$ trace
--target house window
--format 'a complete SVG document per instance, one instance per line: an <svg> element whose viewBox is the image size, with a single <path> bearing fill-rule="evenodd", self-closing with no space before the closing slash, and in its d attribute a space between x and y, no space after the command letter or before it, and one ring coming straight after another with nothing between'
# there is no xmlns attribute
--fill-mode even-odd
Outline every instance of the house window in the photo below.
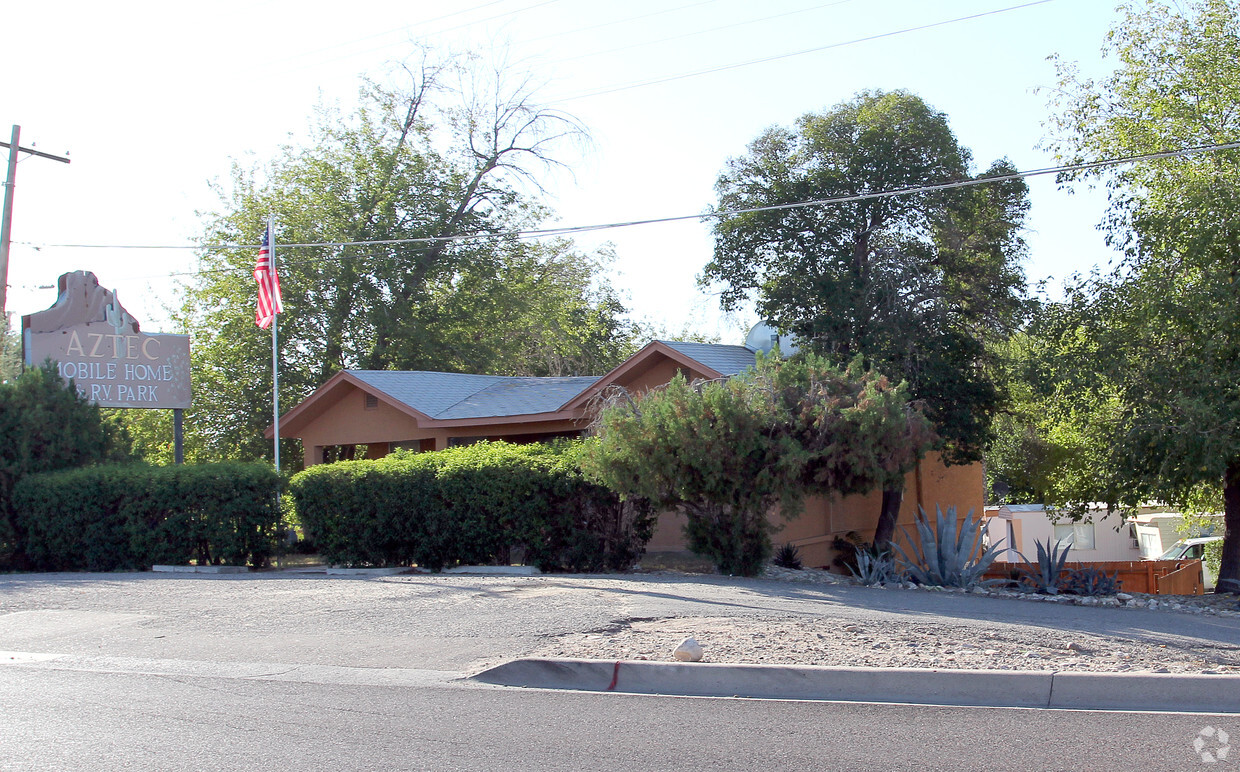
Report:
<svg viewBox="0 0 1240 772"><path fill-rule="evenodd" d="M1143 558L1156 558L1164 552L1161 540L1158 533L1142 532L1139 535L1141 554Z"/></svg>
<svg viewBox="0 0 1240 772"><path fill-rule="evenodd" d="M370 394L365 394L365 410L375 410L378 406L378 400L376 395Z"/></svg>
<svg viewBox="0 0 1240 772"><path fill-rule="evenodd" d="M1054 537L1056 542L1064 546L1069 546L1077 550L1095 550L1095 544L1094 523L1070 523L1068 524L1055 524L1054 529Z"/></svg>

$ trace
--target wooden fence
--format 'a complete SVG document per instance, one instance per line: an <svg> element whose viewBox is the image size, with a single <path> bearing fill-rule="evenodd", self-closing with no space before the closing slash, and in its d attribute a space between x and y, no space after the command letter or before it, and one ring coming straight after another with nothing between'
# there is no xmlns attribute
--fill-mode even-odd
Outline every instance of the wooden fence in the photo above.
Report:
<svg viewBox="0 0 1240 772"><path fill-rule="evenodd" d="M1073 570L1093 566L1109 576L1116 576L1122 592L1173 595L1200 595L1204 593L1204 580L1201 560L1180 560L1176 561L1106 561L1091 563L1067 563L1061 579ZM1018 579L1022 574L1020 563L996 563L984 575L984 579Z"/></svg>

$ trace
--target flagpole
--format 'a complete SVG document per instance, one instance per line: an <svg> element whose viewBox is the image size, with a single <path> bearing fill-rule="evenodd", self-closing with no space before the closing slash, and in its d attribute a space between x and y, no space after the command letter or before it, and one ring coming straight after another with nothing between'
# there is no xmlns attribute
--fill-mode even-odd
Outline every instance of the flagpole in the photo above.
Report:
<svg viewBox="0 0 1240 772"><path fill-rule="evenodd" d="M275 304L273 301L272 328L272 362L273 384L273 413L274 435L274 465L277 472L281 470L280 455L280 439L278 377L278 313L275 313ZM271 276L277 276L276 265L276 241L274 229L274 214L269 214L268 221L268 235L270 255Z"/></svg>

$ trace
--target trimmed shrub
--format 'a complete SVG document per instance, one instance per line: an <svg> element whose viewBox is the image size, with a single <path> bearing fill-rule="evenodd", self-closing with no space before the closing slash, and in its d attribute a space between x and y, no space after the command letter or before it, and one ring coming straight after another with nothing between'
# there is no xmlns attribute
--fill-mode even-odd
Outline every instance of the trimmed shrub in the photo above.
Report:
<svg viewBox="0 0 1240 772"><path fill-rule="evenodd" d="M432 518L430 501L435 487L435 466L418 457L394 457L375 461L349 461L314 466L293 476L289 483L296 510L307 539L315 544L324 558L334 564L353 566L408 565L411 561L442 568L441 543L447 537Z"/></svg>
<svg viewBox="0 0 1240 772"><path fill-rule="evenodd" d="M26 475L88 466L106 461L115 462L129 460L124 433L103 417L99 408L89 403L63 382L50 361L45 366L29 368L11 382L0 384L0 569L30 567L24 552L25 536L12 508L12 497L15 485Z"/></svg>
<svg viewBox="0 0 1240 772"><path fill-rule="evenodd" d="M314 466L293 477L290 486L305 531L329 562L351 566L418 565L435 571L456 563L506 564L519 560L546 570L590 571L627 569L638 559L653 531L654 515L646 502L625 502L605 488L587 479L580 469L581 442L518 445L501 442L484 442L432 453L395 453L383 459Z"/></svg>
<svg viewBox="0 0 1240 772"><path fill-rule="evenodd" d="M265 565L280 545L281 521L277 499L279 476L265 464L222 463L165 467L138 465L111 465L26 476L16 486L12 495L15 518L24 533L24 548L29 565L36 570L80 570L101 571L148 568L154 564L202 564Z"/></svg>

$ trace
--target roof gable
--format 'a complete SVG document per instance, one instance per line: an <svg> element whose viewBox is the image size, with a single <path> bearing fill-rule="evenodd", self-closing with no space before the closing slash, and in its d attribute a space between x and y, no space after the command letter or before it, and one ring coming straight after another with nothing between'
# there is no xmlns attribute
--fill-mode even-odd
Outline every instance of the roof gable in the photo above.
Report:
<svg viewBox="0 0 1240 772"><path fill-rule="evenodd" d="M427 420L452 422L507 418L519 420L526 416L546 417L554 413L580 413L590 398L608 385L655 362L669 362L702 377L715 378L735 375L755 365L755 350L743 346L655 340L650 343L608 374L600 377L517 377L422 371L346 370L336 374L281 419L292 436L355 388L374 395L423 423Z"/></svg>
<svg viewBox="0 0 1240 772"><path fill-rule="evenodd" d="M565 408L577 408L582 406L591 398L609 386L622 381L629 374L639 370L654 358L659 357L671 360L681 367L694 370L708 378L731 377L753 366L756 360L756 352L744 346L654 340L617 367L596 381L566 404Z"/></svg>
<svg viewBox="0 0 1240 772"><path fill-rule="evenodd" d="M712 369L725 376L733 376L753 367L756 361L756 351L742 345L711 344L677 341L656 341Z"/></svg>
<svg viewBox="0 0 1240 772"><path fill-rule="evenodd" d="M554 412L572 397L596 381L594 377L549 378L493 376L421 371L347 371L353 376L370 387L432 418L441 420L500 417Z"/></svg>

